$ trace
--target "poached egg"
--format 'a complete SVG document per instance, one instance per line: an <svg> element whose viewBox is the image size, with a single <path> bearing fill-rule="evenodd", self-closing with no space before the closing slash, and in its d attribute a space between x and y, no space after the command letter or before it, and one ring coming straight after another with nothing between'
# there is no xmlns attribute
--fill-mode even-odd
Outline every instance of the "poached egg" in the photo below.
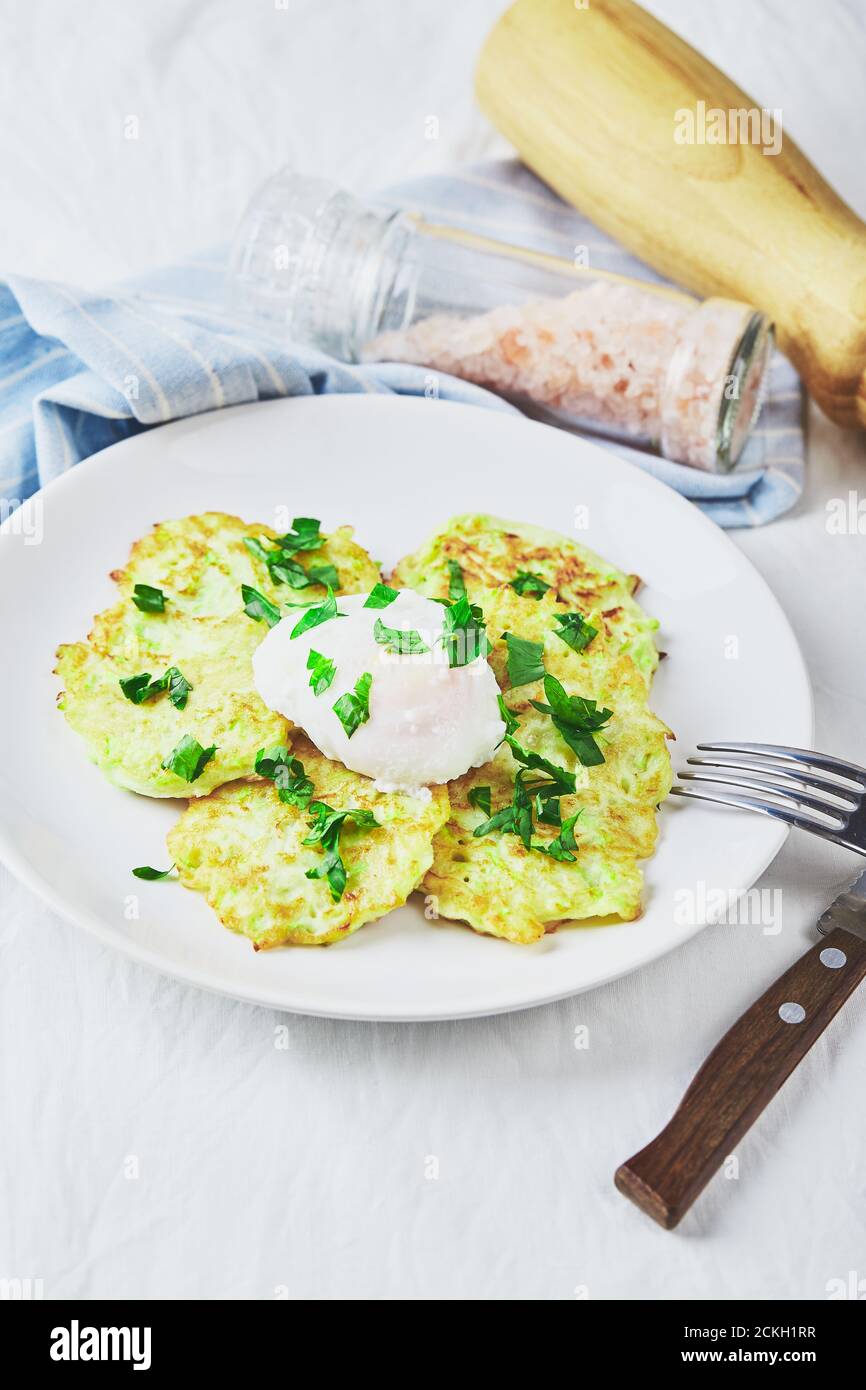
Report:
<svg viewBox="0 0 866 1390"><path fill-rule="evenodd" d="M405 589L386 608L366 608L367 594L338 597L336 616L292 638L299 618L290 614L273 627L252 656L255 686L266 706L302 728L325 756L375 780L377 790L415 792L430 785L445 783L490 760L506 731L498 709L498 683L483 653L466 665L450 667L442 642L444 609L441 604ZM356 683L368 673L372 678L368 694L369 716L349 737L333 705L344 695L354 693ZM312 686L311 651L335 665L332 683L317 696ZM385 628L419 635L411 644L429 649L407 653L393 648L410 646L408 637L388 643L375 639L377 620Z"/></svg>

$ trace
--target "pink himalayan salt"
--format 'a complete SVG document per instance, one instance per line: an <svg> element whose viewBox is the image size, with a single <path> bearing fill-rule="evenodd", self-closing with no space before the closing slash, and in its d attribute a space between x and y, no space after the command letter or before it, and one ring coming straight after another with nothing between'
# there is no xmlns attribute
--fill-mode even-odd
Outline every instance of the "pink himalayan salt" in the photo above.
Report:
<svg viewBox="0 0 866 1390"><path fill-rule="evenodd" d="M716 433L725 379L748 312L743 305L712 299L699 305L687 297L661 295L627 285L600 280L560 298L545 298L468 317L442 313L419 320L406 329L383 333L365 347L364 359L406 361L458 376L514 399L524 398L604 432L661 447L667 456L709 470L716 466Z"/></svg>

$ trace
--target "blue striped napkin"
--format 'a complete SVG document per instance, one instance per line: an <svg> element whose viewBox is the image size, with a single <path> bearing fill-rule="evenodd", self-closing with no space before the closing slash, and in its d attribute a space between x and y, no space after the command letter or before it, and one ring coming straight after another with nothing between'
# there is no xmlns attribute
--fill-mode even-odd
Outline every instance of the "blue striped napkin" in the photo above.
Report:
<svg viewBox="0 0 866 1390"><path fill-rule="evenodd" d="M424 395L428 372L403 363L348 366L303 345L280 345L254 334L225 309L225 252L220 252L153 273L110 294L14 276L0 287L0 500L4 513L84 458L124 438L170 420L241 403L286 396L348 392ZM389 191L383 200L417 209L452 224L571 257L575 245L588 246L593 266L658 279L548 190L516 161L502 161L461 172L418 180ZM624 446L608 445L692 500L718 524L728 527L762 525L790 509L803 488L802 388L792 367L777 353L772 366L769 395L759 426L737 469L727 476L706 474ZM509 412L515 409L489 392L450 377L439 377L440 397Z"/></svg>

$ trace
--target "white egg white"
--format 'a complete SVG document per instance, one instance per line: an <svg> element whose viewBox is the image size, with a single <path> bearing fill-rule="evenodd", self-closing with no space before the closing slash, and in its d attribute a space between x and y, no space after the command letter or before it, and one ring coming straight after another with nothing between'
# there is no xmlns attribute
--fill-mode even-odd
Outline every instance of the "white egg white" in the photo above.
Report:
<svg viewBox="0 0 866 1390"><path fill-rule="evenodd" d="M267 706L302 728L325 756L375 780L378 790L412 791L451 780L490 760L505 731L497 703L498 685L484 655L464 666L450 667L442 644L443 606L405 589L384 609L365 608L366 594L339 597L336 604L341 615L292 638L301 610L291 613L272 629L253 655L254 685ZM349 738L333 706L342 695L353 691L356 683L365 673L370 673L369 718ZM377 619L391 629L417 631L430 651L411 655L393 654L373 637ZM318 697L311 687L307 662L311 650L336 663L333 683Z"/></svg>

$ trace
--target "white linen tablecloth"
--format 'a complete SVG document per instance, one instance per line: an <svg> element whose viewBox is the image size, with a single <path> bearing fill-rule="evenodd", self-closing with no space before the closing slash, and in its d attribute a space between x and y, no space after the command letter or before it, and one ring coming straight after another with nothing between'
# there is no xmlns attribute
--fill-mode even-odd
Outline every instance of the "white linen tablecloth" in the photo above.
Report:
<svg viewBox="0 0 866 1390"><path fill-rule="evenodd" d="M56 918L5 873L0 874L0 1279L41 1279L45 1297L374 1298L826 1298L830 1281L864 1276L866 1007L856 995L737 1151L739 1177L718 1179L675 1235L660 1232L613 1191L612 1171L664 1123L705 1054L745 1006L810 943L814 919L857 867L855 857L795 834L762 882L783 892L783 929L775 936L749 926L715 926L649 969L589 995L521 1014L457 1024L367 1026L285 1016L208 996L130 964ZM507 151L472 105L471 64L501 0L431 6L423 0L279 0L275 3L92 0L86 8L0 0L4 81L0 94L0 270L105 284L226 238L252 186L288 159L364 190ZM656 0L649 6L732 74L763 105L782 108L784 125L859 213L866 216L866 171L860 151L866 112L866 11L852 0L693 3ZM766 529L733 534L777 593L803 646L815 685L819 745L866 763L865 536L830 533L827 502L866 492L866 447L811 411L808 492L796 511ZM4 678L14 678L15 652L3 652ZM589 1047L575 1048L576 1027L587 1026Z"/></svg>

